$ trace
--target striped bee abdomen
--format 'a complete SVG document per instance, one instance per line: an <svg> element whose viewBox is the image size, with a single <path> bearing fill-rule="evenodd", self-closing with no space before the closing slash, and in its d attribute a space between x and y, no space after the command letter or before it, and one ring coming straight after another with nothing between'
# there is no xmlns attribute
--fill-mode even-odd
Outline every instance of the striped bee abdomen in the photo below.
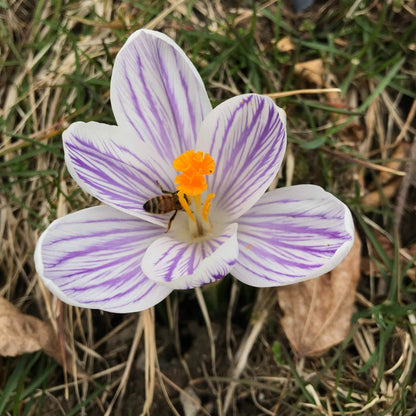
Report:
<svg viewBox="0 0 416 416"><path fill-rule="evenodd" d="M169 193L160 195L150 199L143 204L143 209L147 212L155 214L163 214L168 213L172 211L182 210L182 208L178 198L177 193Z"/></svg>
<svg viewBox="0 0 416 416"><path fill-rule="evenodd" d="M142 208L147 212L154 214L165 214L170 212L175 211L171 218L170 218L166 232L168 232L175 217L178 211L184 210L179 199L178 191L172 192L167 191L163 189L161 185L156 181L163 194L154 197L145 202ZM184 195L185 200L189 203L188 196Z"/></svg>

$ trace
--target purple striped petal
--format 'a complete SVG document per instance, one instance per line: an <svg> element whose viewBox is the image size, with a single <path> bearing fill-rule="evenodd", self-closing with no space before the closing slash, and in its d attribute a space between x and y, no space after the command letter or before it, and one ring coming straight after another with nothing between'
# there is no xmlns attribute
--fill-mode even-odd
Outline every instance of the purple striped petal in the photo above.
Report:
<svg viewBox="0 0 416 416"><path fill-rule="evenodd" d="M166 235L158 239L148 248L142 262L142 267L145 274L152 280L173 289L187 289L197 287L219 280L229 273L230 269L235 263L238 255L237 224L233 223L227 226L221 234L208 240L196 242L184 242L174 238L174 234Z"/></svg>
<svg viewBox="0 0 416 416"><path fill-rule="evenodd" d="M239 220L238 237L240 250L237 265L230 271L236 278L249 285L260 287L276 286L290 284L317 277L331 270L341 262L348 253L353 243L354 227L350 211L342 202L318 186L308 185L300 185L278 189L267 193Z"/></svg>
<svg viewBox="0 0 416 416"><path fill-rule="evenodd" d="M149 214L143 210L143 204L149 199L162 193L156 182L159 181L166 190L175 190L174 179L176 174L171 165L166 165L150 146L145 144L119 127L93 122L86 123L76 122L69 127L63 134L63 140L67 167L71 175L83 189L103 202L126 213L166 227L170 214L162 215Z"/></svg>
<svg viewBox="0 0 416 416"><path fill-rule="evenodd" d="M197 135L202 121L207 113L212 109L203 83L197 71L191 62L175 42L162 33L148 30L139 30L133 34L122 48L116 58L111 81L111 102L117 123L121 126L131 128L144 143L151 143L167 163L171 164L175 158L187 150L194 149Z"/></svg>
<svg viewBox="0 0 416 416"><path fill-rule="evenodd" d="M146 249L161 233L160 227L130 216L105 205L79 211L54 221L42 235L37 244L35 255L36 270L49 290L63 301L71 305L122 313L144 310L160 302L170 293L171 289L151 281L143 274L140 264Z"/></svg>
<svg viewBox="0 0 416 416"><path fill-rule="evenodd" d="M263 194L278 171L282 162L286 146L286 117L284 111L274 104L270 98L253 94L234 97L216 107L204 121L198 139L196 148L210 154L216 163L215 172L207 178L209 192L213 192L217 195L213 201L213 208L224 214L227 221L234 221L250 208Z"/></svg>

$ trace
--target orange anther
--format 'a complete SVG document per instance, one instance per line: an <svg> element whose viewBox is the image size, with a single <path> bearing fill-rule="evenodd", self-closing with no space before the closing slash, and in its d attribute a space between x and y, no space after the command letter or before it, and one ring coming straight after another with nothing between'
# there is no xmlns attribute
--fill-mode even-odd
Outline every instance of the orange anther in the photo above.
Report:
<svg viewBox="0 0 416 416"><path fill-rule="evenodd" d="M185 152L176 158L173 163L174 169L183 173L177 176L174 183L177 185L177 189L183 192L187 195L199 195L207 189L207 184L204 176L213 173L215 169L215 163L211 156L208 153L204 153L200 151L196 152L193 149Z"/></svg>

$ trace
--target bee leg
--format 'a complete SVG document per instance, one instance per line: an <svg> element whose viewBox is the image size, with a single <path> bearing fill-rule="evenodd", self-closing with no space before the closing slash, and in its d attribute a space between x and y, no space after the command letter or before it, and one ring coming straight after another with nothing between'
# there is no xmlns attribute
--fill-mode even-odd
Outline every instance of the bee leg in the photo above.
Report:
<svg viewBox="0 0 416 416"><path fill-rule="evenodd" d="M176 216L176 215L178 211L176 209L174 213L172 216L169 221L167 229L165 232L166 233L170 230L171 224Z"/></svg>
<svg viewBox="0 0 416 416"><path fill-rule="evenodd" d="M172 192L164 190L158 181L156 181L157 184L161 190L162 193L167 194L171 194Z"/></svg>

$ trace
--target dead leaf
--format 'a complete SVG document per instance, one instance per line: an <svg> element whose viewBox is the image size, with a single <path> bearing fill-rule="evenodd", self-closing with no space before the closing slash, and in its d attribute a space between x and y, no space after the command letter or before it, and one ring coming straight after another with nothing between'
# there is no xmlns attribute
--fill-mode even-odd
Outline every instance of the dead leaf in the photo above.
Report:
<svg viewBox="0 0 416 416"><path fill-rule="evenodd" d="M297 63L294 68L295 74L299 76L306 81L316 85L319 87L328 89L325 95L329 105L335 108L348 109L355 108L355 105L349 105L341 97L340 92L332 91L331 88L333 86L328 80L335 77L333 75L325 71L324 61L321 59L315 59L313 60ZM365 129L360 123L353 121L346 125L343 129L338 132L339 137L342 142L350 142L354 143L363 141ZM331 115L331 119L338 124L341 124L349 117L345 114L339 114L334 111Z"/></svg>
<svg viewBox="0 0 416 416"><path fill-rule="evenodd" d="M324 80L324 63L320 58L312 60L295 64L294 70L296 75L300 75L304 79L311 83L315 84L319 87L326 87Z"/></svg>
<svg viewBox="0 0 416 416"><path fill-rule="evenodd" d="M334 41L335 44L340 47L345 48L349 45L349 42L343 39L339 38L335 38Z"/></svg>
<svg viewBox="0 0 416 416"><path fill-rule="evenodd" d="M0 356L16 356L37 351L41 349L47 354L54 358L63 367L64 361L58 337L53 328L49 323L44 322L39 319L29 315L21 313L17 308L5 299L0 297ZM69 371L73 366L69 363L69 355L65 355L66 363L66 367Z"/></svg>
<svg viewBox="0 0 416 416"><path fill-rule="evenodd" d="M354 244L350 252L340 265L330 272L318 278L292 285L282 287L278 289L278 301L285 315L282 321L283 328L293 348L300 357L320 356L331 347L342 341L347 335L350 328L350 322L353 309L356 288L360 275L360 259L361 243L356 232Z"/></svg>
<svg viewBox="0 0 416 416"><path fill-rule="evenodd" d="M286 36L278 41L276 46L279 52L290 52L296 50L296 46L288 36Z"/></svg>
<svg viewBox="0 0 416 416"><path fill-rule="evenodd" d="M382 193L378 190L372 191L368 193L361 198L361 204L365 207L378 207L386 202L385 201L393 197L396 193L400 185L402 178L400 177L396 177L382 187Z"/></svg>
<svg viewBox="0 0 416 416"><path fill-rule="evenodd" d="M408 157L410 153L410 149L407 143L401 142L395 149L391 155L388 162L384 163L384 166L388 167L395 170L400 170L403 165L403 161ZM393 178L394 180L394 175L390 174L387 172L380 172L379 176L379 180L382 184L386 184L388 182Z"/></svg>

